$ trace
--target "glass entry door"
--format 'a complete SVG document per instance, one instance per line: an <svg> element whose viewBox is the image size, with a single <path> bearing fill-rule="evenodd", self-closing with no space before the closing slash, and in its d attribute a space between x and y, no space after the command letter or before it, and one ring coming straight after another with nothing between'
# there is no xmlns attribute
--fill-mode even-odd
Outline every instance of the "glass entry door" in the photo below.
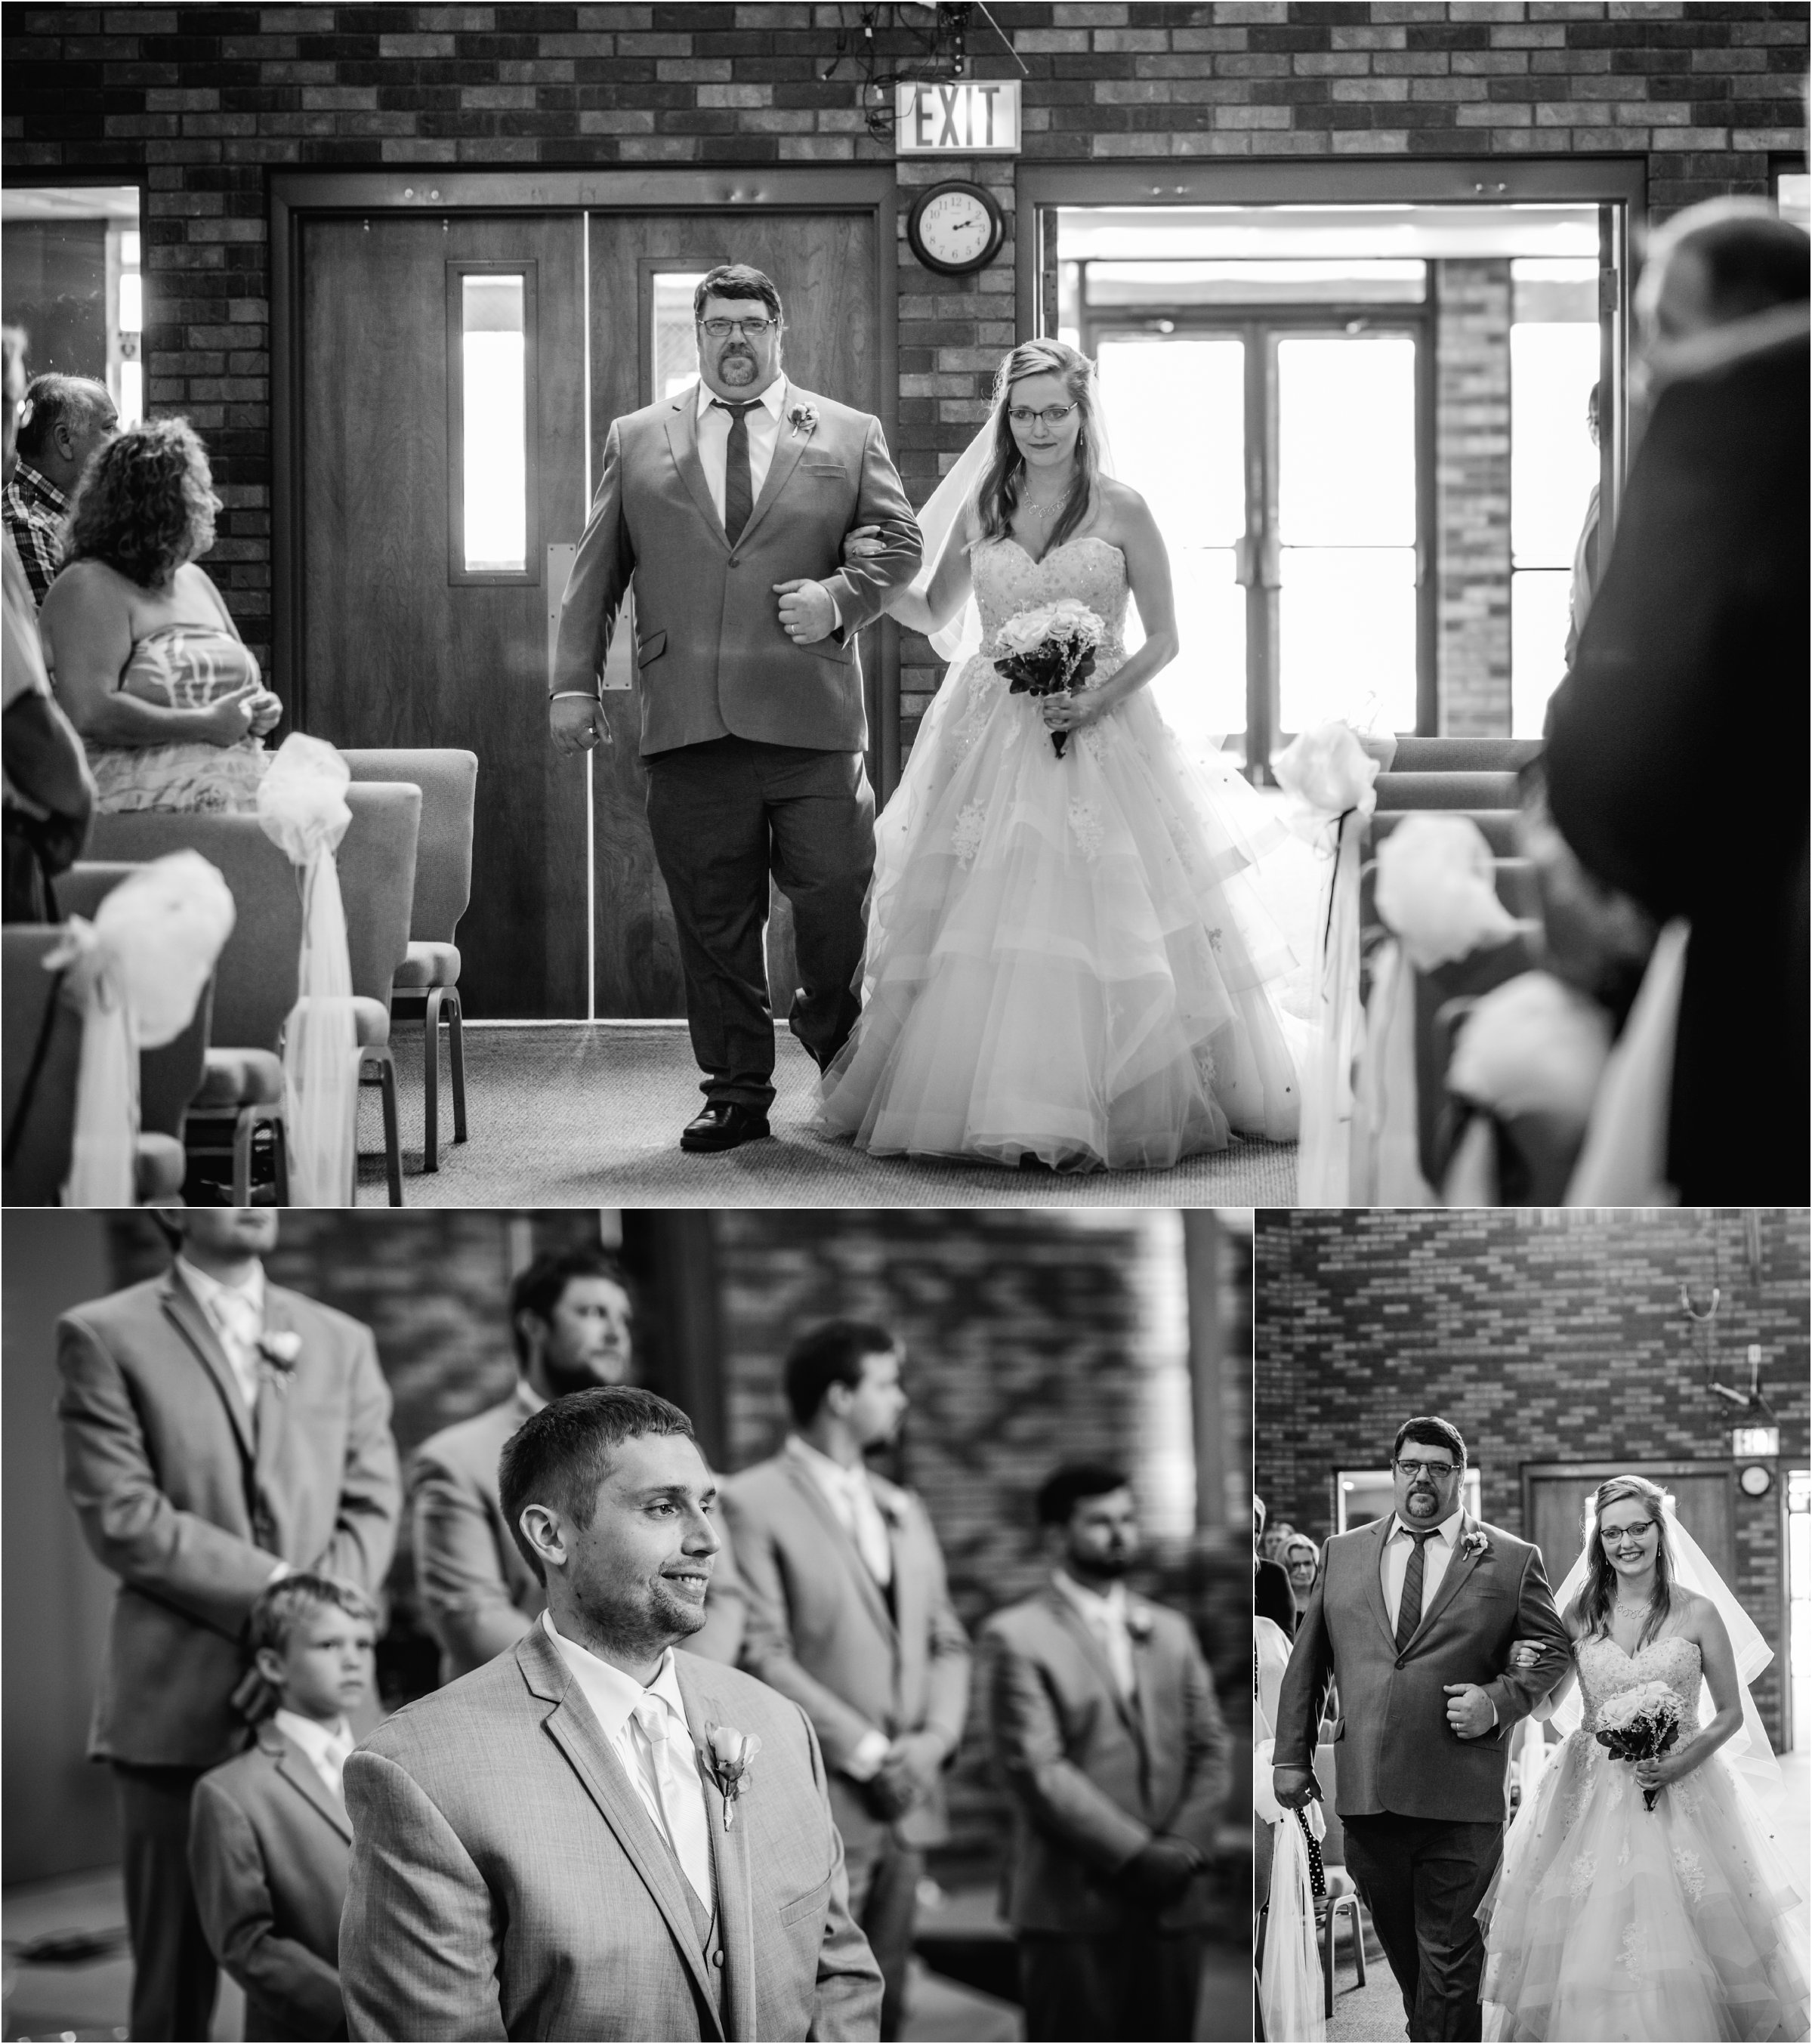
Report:
<svg viewBox="0 0 1812 2044"><path fill-rule="evenodd" d="M1244 754L1254 779L1266 780L1273 754L1299 729L1336 716L1388 732L1416 730L1432 650L1422 620L1425 502L1419 486L1420 330L1415 324L1259 319L1096 331L1092 340L1117 472L1146 498L1169 548L1182 655L1153 685L1167 720L1190 743L1222 739Z"/></svg>

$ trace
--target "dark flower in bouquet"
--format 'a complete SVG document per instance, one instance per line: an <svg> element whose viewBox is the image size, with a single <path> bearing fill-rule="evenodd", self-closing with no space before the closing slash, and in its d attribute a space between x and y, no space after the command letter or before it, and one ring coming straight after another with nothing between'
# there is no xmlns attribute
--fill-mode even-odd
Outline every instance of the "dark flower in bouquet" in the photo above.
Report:
<svg viewBox="0 0 1812 2044"><path fill-rule="evenodd" d="M1664 1683L1649 1681L1612 1698L1600 1708L1595 1738L1614 1758L1633 1764L1661 1756L1678 1742L1680 1715L1680 1700ZM1649 1788L1643 1792L1645 1808L1653 1812L1659 1789Z"/></svg>
<svg viewBox="0 0 1812 2044"><path fill-rule="evenodd" d="M1008 679L1010 694L1024 693L1035 697L1069 693L1085 686L1095 665L1096 651L1104 633L1101 619L1086 605L1073 598L1065 598L1015 614L1000 628L997 640L1001 650L992 660L996 670ZM1056 757L1064 757L1069 732L1060 730L1050 733Z"/></svg>

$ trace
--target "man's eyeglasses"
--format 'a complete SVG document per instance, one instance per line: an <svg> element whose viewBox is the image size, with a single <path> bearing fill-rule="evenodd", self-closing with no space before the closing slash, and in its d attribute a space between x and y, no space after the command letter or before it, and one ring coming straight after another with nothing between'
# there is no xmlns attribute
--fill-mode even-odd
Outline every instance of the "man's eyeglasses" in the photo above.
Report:
<svg viewBox="0 0 1812 2044"><path fill-rule="evenodd" d="M720 317L707 318L701 322L704 332L714 340L724 340L736 331L751 340L761 340L777 323L768 317L757 317L739 320Z"/></svg>
<svg viewBox="0 0 1812 2044"><path fill-rule="evenodd" d="M1056 428L1076 408L1075 403L1063 406L1052 406L1037 410L1026 407L1015 407L1009 409L1008 415L1012 425L1022 429L1028 429L1034 420L1042 420L1047 427Z"/></svg>
<svg viewBox="0 0 1812 2044"><path fill-rule="evenodd" d="M1456 1465L1445 1461L1423 1462L1399 1458L1394 1466L1397 1472L1405 1478L1413 1480L1418 1473L1425 1473L1436 1481L1445 1481L1453 1473Z"/></svg>

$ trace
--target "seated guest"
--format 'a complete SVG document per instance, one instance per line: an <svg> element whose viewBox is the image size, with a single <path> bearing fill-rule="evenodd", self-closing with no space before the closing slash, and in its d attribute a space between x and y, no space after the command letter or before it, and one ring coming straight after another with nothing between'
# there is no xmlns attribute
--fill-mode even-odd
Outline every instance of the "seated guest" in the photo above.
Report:
<svg viewBox="0 0 1812 2044"><path fill-rule="evenodd" d="M352 1833L344 1799L342 1771L355 1742L347 1717L369 1694L373 1664L375 1610L363 1594L327 1577L295 1572L263 1592L248 1621L252 1662L278 1704L249 1750L202 1777L191 1801L189 1859L202 1928L218 1963L247 1994L246 2037L254 2039L343 2038L347 2034L337 1969L340 1923L348 1876Z"/></svg>
<svg viewBox="0 0 1812 2044"><path fill-rule="evenodd" d="M185 420L166 418L128 428L95 455L70 515L67 562L43 602L40 624L56 695L87 746L102 810L251 811L269 758L261 739L282 717L281 701L262 686L259 663L241 640L218 590L196 563L212 546L217 508L205 451Z"/></svg>
<svg viewBox="0 0 1812 2044"><path fill-rule="evenodd" d="M1691 923L1675 1039L1665 1174L1683 1203L1798 1201L1806 1196L1808 1054L1806 894L1808 287L1809 239L1760 201L1722 200L1675 215L1655 240L1636 295L1655 399L1573 667L1551 701L1545 768L1553 820L1585 867L1662 922L1683 917ZM1765 1074L1766 1109L1734 1103L1732 1081L1749 1072ZM1729 771L1710 764L1728 732Z"/></svg>
<svg viewBox="0 0 1812 2044"><path fill-rule="evenodd" d="M1320 1556L1315 1544L1307 1535L1293 1532L1284 1543L1281 1558L1288 1581L1294 1610L1294 1619L1289 1629L1293 1635L1312 1595L1319 1573Z"/></svg>
<svg viewBox="0 0 1812 2044"><path fill-rule="evenodd" d="M56 920L52 882L80 855L87 836L94 790L79 740L55 702L44 666L33 594L10 530L0 536L0 582L3 583L3 648L0 654L0 678L3 678L3 919L7 923ZM24 337L17 328L0 330L0 362L3 362L4 474L11 476L16 460L15 428L23 379Z"/></svg>
<svg viewBox="0 0 1812 2044"><path fill-rule="evenodd" d="M534 1412L574 1393L628 1381L632 1370L632 1305L623 1270L600 1250L543 1253L521 1271L510 1287L510 1320L519 1375L510 1397L432 1435L417 1449L410 1470L410 1520L417 1585L424 1623L441 1647L440 1681L448 1683L489 1662L520 1640L545 1608L543 1585L524 1558L505 1517L499 1495L499 1465L502 1448ZM704 1625L681 1643L685 1650L728 1665L736 1662L744 1631L743 1591L726 1539L718 1556L706 1600Z"/></svg>
<svg viewBox="0 0 1812 2044"><path fill-rule="evenodd" d="M1267 1509L1263 1500L1255 1495L1253 1499L1254 1549L1254 1616L1269 1619L1287 1633L1293 1630L1296 1612L1287 1574L1281 1565L1262 1550Z"/></svg>
<svg viewBox="0 0 1812 2044"><path fill-rule="evenodd" d="M1058 1470L1039 1490L1036 1507L1053 1572L1044 1589L992 1616L983 1633L985 1709L996 1770L1015 1808L1015 1833L1004 1880L1006 1911L1019 1942L1027 2037L1031 2039L1191 2038L1212 1897L1207 1880L1230 1779L1227 1739L1210 1675L1189 1623L1182 1614L1127 1594L1125 1579L1138 1559L1139 1531L1133 1493L1124 1473L1106 1466L1077 1463Z"/></svg>
<svg viewBox="0 0 1812 2044"><path fill-rule="evenodd" d="M49 372L32 378L18 418L17 462L6 482L0 514L17 547L35 605L41 603L64 559L63 528L71 499L93 453L117 430L117 412L104 385L90 379Z"/></svg>

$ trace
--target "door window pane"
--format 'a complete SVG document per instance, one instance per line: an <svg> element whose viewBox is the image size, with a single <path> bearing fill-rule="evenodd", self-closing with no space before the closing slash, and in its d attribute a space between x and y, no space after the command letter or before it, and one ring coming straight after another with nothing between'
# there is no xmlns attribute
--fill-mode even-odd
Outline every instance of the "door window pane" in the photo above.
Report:
<svg viewBox="0 0 1812 2044"><path fill-rule="evenodd" d="M694 294L707 271L657 273L652 279L652 327L650 355L654 401L671 397L698 381L698 363L693 313Z"/></svg>
<svg viewBox="0 0 1812 2044"><path fill-rule="evenodd" d="M468 274L462 279L463 562L468 573L522 572L528 566L526 352L524 279L520 275Z"/></svg>
<svg viewBox="0 0 1812 2044"><path fill-rule="evenodd" d="M1115 472L1144 496L1169 550L1180 649L1179 658L1152 682L1154 700L1178 736L1193 747L1244 732L1246 720L1246 591L1234 579L1234 544L1246 531L1244 459L1245 345L1237 336L1104 336L1097 349L1101 396ZM1144 642L1136 607L1129 606L1127 638L1129 651Z"/></svg>
<svg viewBox="0 0 1812 2044"><path fill-rule="evenodd" d="M1596 319L1518 321L1511 327L1511 680L1513 735L1540 736L1549 697L1564 675L1572 562L1600 474L1600 456L1587 424L1588 401L1600 371L1600 338Z"/></svg>
<svg viewBox="0 0 1812 2044"><path fill-rule="evenodd" d="M1337 717L1384 731L1414 730L1417 715L1416 606L1415 346L1410 336L1326 335L1283 338L1277 344L1279 721L1284 736Z"/></svg>
<svg viewBox="0 0 1812 2044"><path fill-rule="evenodd" d="M1513 574L1511 589L1512 697L1512 736L1518 737L1541 737L1549 698L1564 675L1571 582L1570 570L1518 570Z"/></svg>

